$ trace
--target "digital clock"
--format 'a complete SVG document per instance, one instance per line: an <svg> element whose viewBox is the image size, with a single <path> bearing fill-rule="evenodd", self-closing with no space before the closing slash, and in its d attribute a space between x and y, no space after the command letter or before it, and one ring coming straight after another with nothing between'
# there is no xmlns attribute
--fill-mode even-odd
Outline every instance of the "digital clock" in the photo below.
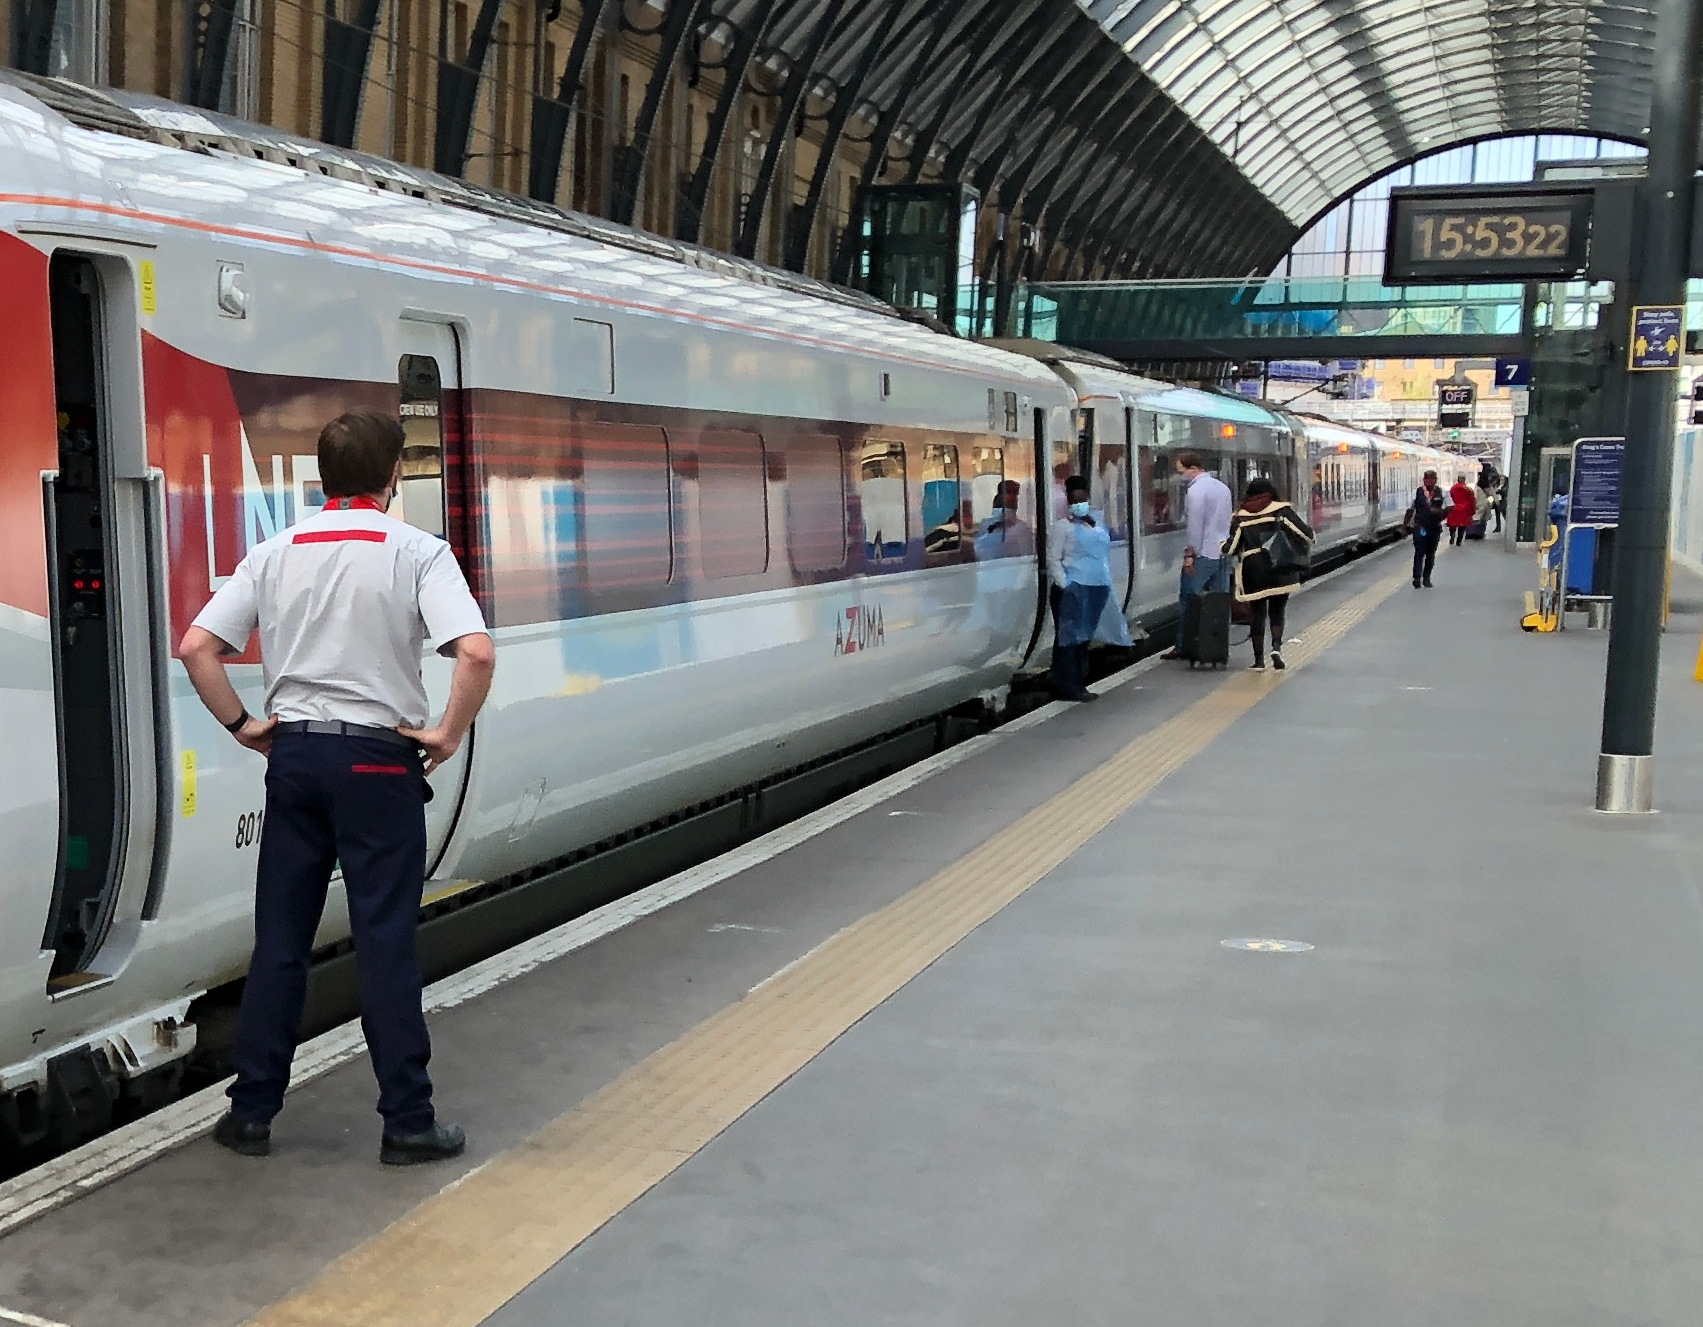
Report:
<svg viewBox="0 0 1703 1327"><path fill-rule="evenodd" d="M1593 200L1590 192L1562 192L1540 186L1528 189L1490 191L1454 188L1391 191L1385 279L1389 285L1573 277L1586 268Z"/></svg>

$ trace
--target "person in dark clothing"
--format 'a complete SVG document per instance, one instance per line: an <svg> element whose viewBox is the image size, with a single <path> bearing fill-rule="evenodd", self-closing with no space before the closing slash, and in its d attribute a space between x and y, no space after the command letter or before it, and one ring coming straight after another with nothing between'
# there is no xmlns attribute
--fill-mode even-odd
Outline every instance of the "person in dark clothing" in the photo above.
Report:
<svg viewBox="0 0 1703 1327"><path fill-rule="evenodd" d="M1412 583L1414 588L1432 588L1431 579L1445 516L1445 497L1433 469L1423 474L1421 485L1416 491L1410 511L1414 549Z"/></svg>
<svg viewBox="0 0 1703 1327"><path fill-rule="evenodd" d="M1273 481L1263 477L1250 480L1242 502L1233 514L1224 555L1233 561L1235 595L1250 604L1250 637L1254 654L1253 669L1265 669L1265 640L1269 620L1272 669L1285 669L1281 653L1288 599L1308 565L1315 532L1291 505L1279 499Z"/></svg>

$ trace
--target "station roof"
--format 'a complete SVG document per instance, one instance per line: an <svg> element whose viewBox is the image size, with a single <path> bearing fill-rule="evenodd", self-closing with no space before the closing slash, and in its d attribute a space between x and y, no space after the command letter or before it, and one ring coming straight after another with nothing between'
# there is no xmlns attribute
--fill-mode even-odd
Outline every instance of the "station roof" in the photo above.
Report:
<svg viewBox="0 0 1703 1327"><path fill-rule="evenodd" d="M1081 0L1122 50L1180 106L1293 221L1305 222L1354 188L1416 156L1468 139L1528 131L1567 132L1640 141L1645 136L1654 40L1653 5L1590 0Z"/></svg>
<svg viewBox="0 0 1703 1327"><path fill-rule="evenodd" d="M776 65L811 57L819 100L851 95L865 119L878 121L948 178L963 178L1005 207L1094 245L1096 227L1103 266L1129 276L1229 275L1276 260L1304 225L1359 186L1406 161L1472 139L1527 132L1573 133L1642 142L1649 99L1655 6L1604 0L701 0L708 12L733 25L759 25ZM1175 194L1183 223L1157 203ZM1125 209L1107 199L1137 199Z"/></svg>

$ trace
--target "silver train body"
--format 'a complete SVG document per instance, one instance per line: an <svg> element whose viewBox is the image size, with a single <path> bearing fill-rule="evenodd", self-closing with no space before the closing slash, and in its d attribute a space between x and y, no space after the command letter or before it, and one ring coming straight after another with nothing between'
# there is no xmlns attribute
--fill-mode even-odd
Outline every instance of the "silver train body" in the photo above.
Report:
<svg viewBox="0 0 1703 1327"><path fill-rule="evenodd" d="M466 753L435 777L427 905L506 878L962 704L998 700L1018 672L1044 667L1049 649L1039 552L1053 508L1046 477L1083 469L1117 530L1118 591L1132 625L1159 620L1174 598L1181 538L1174 453L1192 446L1237 486L1259 472L1310 498L1324 551L1369 540L1398 520L1419 459L1378 440L1247 402L1066 361L1052 363L939 335L859 301L620 234L420 199L388 167L344 155L338 176L241 154L211 129L195 152L167 140L191 113L131 98L162 130L158 141L75 126L24 93L0 85L0 268L11 304L0 334L0 546L0 837L0 1141L78 1136L62 1104L79 1090L140 1093L173 1073L195 1046L194 1001L243 974L264 765L230 741L198 704L171 650L183 627L247 549L318 506L313 440L323 419L352 406L400 410L411 433L401 513L454 542L494 626L498 680ZM261 672L252 650L233 669L250 710L261 710ZM345 909L334 888L320 942L347 936ZM422 668L441 701L448 667L430 653Z"/></svg>

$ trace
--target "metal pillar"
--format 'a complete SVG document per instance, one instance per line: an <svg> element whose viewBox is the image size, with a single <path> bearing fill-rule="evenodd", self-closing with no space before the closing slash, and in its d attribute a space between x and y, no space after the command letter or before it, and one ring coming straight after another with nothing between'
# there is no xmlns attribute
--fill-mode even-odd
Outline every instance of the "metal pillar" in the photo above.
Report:
<svg viewBox="0 0 1703 1327"><path fill-rule="evenodd" d="M617 166L608 214L611 219L624 224L631 224L636 214L654 134L655 123L670 81L674 76L679 50L690 29L708 14L710 0L676 0L655 33L660 39L655 64L633 127L632 140Z"/></svg>
<svg viewBox="0 0 1703 1327"><path fill-rule="evenodd" d="M551 202L555 200L568 136L574 117L578 112L584 72L595 37L603 25L603 14L607 0L581 0L579 22L555 99L534 95L529 155L529 197Z"/></svg>
<svg viewBox="0 0 1703 1327"><path fill-rule="evenodd" d="M1596 810L1617 814L1651 811L1653 741L1664 589L1668 551L1677 372L1677 368L1630 374L1620 510L1613 576L1614 612L1607 660L1601 751L1597 770ZM1625 317L1638 306L1685 304L1694 179L1699 151L1700 90L1703 77L1703 0L1661 0L1657 12L1647 175L1642 185L1641 270L1633 276Z"/></svg>

